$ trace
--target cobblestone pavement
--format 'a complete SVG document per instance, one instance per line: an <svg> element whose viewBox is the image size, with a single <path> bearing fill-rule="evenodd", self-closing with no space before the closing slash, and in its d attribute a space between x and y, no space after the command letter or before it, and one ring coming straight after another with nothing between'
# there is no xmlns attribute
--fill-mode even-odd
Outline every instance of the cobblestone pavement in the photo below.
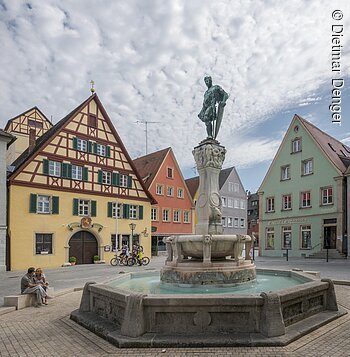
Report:
<svg viewBox="0 0 350 357"><path fill-rule="evenodd" d="M312 356L316 357L323 356L350 356L350 313L332 322L301 338L285 347L265 347L193 348L169 348L163 349L159 348L141 349L119 349L80 326L69 319L69 313L80 305L81 291L61 296L49 301L49 305L38 309L33 307L13 312L0 316L0 356L36 356L40 355L49 356L171 356L266 356L300 356L307 357ZM350 286L336 286L337 295L339 304L350 311Z"/></svg>

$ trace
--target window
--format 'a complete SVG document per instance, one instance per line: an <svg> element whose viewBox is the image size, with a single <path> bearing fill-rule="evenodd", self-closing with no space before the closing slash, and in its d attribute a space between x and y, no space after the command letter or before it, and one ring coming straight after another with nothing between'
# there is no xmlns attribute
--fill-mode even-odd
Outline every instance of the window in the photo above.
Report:
<svg viewBox="0 0 350 357"><path fill-rule="evenodd" d="M282 182L284 180L289 180L290 178L290 165L286 165L286 166L281 167L281 178Z"/></svg>
<svg viewBox="0 0 350 357"><path fill-rule="evenodd" d="M245 227L245 218L240 218L240 227L243 228Z"/></svg>
<svg viewBox="0 0 350 357"><path fill-rule="evenodd" d="M304 225L300 227L301 231L301 249L310 249L312 248L311 241L311 226L309 225Z"/></svg>
<svg viewBox="0 0 350 357"><path fill-rule="evenodd" d="M97 128L97 117L95 115L89 114L88 120L88 124L90 127Z"/></svg>
<svg viewBox="0 0 350 357"><path fill-rule="evenodd" d="M227 201L226 197L221 197L222 203L222 207L226 207L227 205Z"/></svg>
<svg viewBox="0 0 350 357"><path fill-rule="evenodd" d="M128 176L124 174L120 174L120 187L127 187L128 185Z"/></svg>
<svg viewBox="0 0 350 357"><path fill-rule="evenodd" d="M229 192L234 192L234 183L233 182L229 182L228 185Z"/></svg>
<svg viewBox="0 0 350 357"><path fill-rule="evenodd" d="M49 164L49 175L52 176L60 177L61 175L61 163L56 161L51 161L50 159Z"/></svg>
<svg viewBox="0 0 350 357"><path fill-rule="evenodd" d="M80 216L89 216L90 210L90 201L88 200L79 200L78 207L78 211Z"/></svg>
<svg viewBox="0 0 350 357"><path fill-rule="evenodd" d="M275 240L274 231L274 227L267 227L266 230L266 249L274 249L274 238Z"/></svg>
<svg viewBox="0 0 350 357"><path fill-rule="evenodd" d="M239 208L239 200L238 199L234 199L234 208Z"/></svg>
<svg viewBox="0 0 350 357"><path fill-rule="evenodd" d="M183 221L185 223L190 223L190 211L184 211L183 214L184 212Z"/></svg>
<svg viewBox="0 0 350 357"><path fill-rule="evenodd" d="M158 221L158 208L151 208L151 221Z"/></svg>
<svg viewBox="0 0 350 357"><path fill-rule="evenodd" d="M275 210L274 201L274 197L268 197L266 200L266 211L269 212L274 212Z"/></svg>
<svg viewBox="0 0 350 357"><path fill-rule="evenodd" d="M41 252L47 252L48 254L52 254L52 244L53 234L41 233L36 233L35 237L36 253L37 254L41 254Z"/></svg>
<svg viewBox="0 0 350 357"><path fill-rule="evenodd" d="M168 167L167 170L167 178L173 178L173 168Z"/></svg>
<svg viewBox="0 0 350 357"><path fill-rule="evenodd" d="M240 207L241 209L245 209L246 206L245 201L246 200L240 200Z"/></svg>
<svg viewBox="0 0 350 357"><path fill-rule="evenodd" d="M163 190L164 192L164 186L159 184L158 184L156 186L156 194L158 195L162 195L164 194Z"/></svg>
<svg viewBox="0 0 350 357"><path fill-rule="evenodd" d="M163 209L163 222L167 222L171 221L169 220L170 216L170 210L168 209Z"/></svg>
<svg viewBox="0 0 350 357"><path fill-rule="evenodd" d="M326 205L333 204L333 192L332 187L326 187L328 188L323 188L321 189L322 205Z"/></svg>
<svg viewBox="0 0 350 357"><path fill-rule="evenodd" d="M227 218L224 216L222 216L222 226L225 227L227 226Z"/></svg>
<svg viewBox="0 0 350 357"><path fill-rule="evenodd" d="M118 239L116 238L116 234L111 234L111 246L112 252L115 252L120 249L119 244L119 239L120 235L118 233Z"/></svg>
<svg viewBox="0 0 350 357"><path fill-rule="evenodd" d="M257 206L258 205L258 201L252 201L251 205L253 206Z"/></svg>
<svg viewBox="0 0 350 357"><path fill-rule="evenodd" d="M83 168L81 166L73 165L72 166L72 179L78 180L82 180L83 178Z"/></svg>
<svg viewBox="0 0 350 357"><path fill-rule="evenodd" d="M178 188L177 191L177 197L180 198L184 198L184 193L183 188Z"/></svg>
<svg viewBox="0 0 350 357"><path fill-rule="evenodd" d="M28 125L32 127L39 128L43 128L43 123L41 122L37 122L33 120L29 119L28 120Z"/></svg>
<svg viewBox="0 0 350 357"><path fill-rule="evenodd" d="M173 222L179 223L180 221L181 223L181 210L179 210L175 209L173 212Z"/></svg>
<svg viewBox="0 0 350 357"><path fill-rule="evenodd" d="M234 220L234 227L237 228L238 228L239 222L238 218L235 217Z"/></svg>
<svg viewBox="0 0 350 357"><path fill-rule="evenodd" d="M282 227L282 249L292 249L292 235L291 226L284 226L286 227Z"/></svg>
<svg viewBox="0 0 350 357"><path fill-rule="evenodd" d="M239 184L238 183L234 183L234 192L238 193L239 191Z"/></svg>
<svg viewBox="0 0 350 357"><path fill-rule="evenodd" d="M227 200L227 204L229 208L233 208L233 199L232 198L228 198Z"/></svg>
<svg viewBox="0 0 350 357"><path fill-rule="evenodd" d="M50 213L50 196L38 195L37 198L37 213Z"/></svg>
<svg viewBox="0 0 350 357"><path fill-rule="evenodd" d="M174 194L174 188L171 186L167 186L167 196L168 196L172 197Z"/></svg>
<svg viewBox="0 0 350 357"><path fill-rule="evenodd" d="M307 192L301 192L301 208L306 208L311 207L311 192L309 191L305 191Z"/></svg>
<svg viewBox="0 0 350 357"><path fill-rule="evenodd" d="M106 156L106 146L101 144L96 144L96 151L97 155L104 156Z"/></svg>
<svg viewBox="0 0 350 357"><path fill-rule="evenodd" d="M313 173L313 159L309 159L302 162L302 175L309 175Z"/></svg>
<svg viewBox="0 0 350 357"><path fill-rule="evenodd" d="M138 206L136 205L130 205L129 208L129 218L132 219L137 219L137 210Z"/></svg>
<svg viewBox="0 0 350 357"><path fill-rule="evenodd" d="M82 151L87 151L87 140L84 140L77 138L77 150Z"/></svg>
<svg viewBox="0 0 350 357"><path fill-rule="evenodd" d="M227 226L229 227L233 227L233 218L232 217L228 217L227 222Z"/></svg>
<svg viewBox="0 0 350 357"><path fill-rule="evenodd" d="M111 183L112 174L111 172L103 171L102 172L102 184L110 185Z"/></svg>
<svg viewBox="0 0 350 357"><path fill-rule="evenodd" d="M290 194L286 195L283 195L282 198L282 210L290 210L292 209L292 205L291 196Z"/></svg>
<svg viewBox="0 0 350 357"><path fill-rule="evenodd" d="M301 142L301 138L297 138L292 141L292 153L300 152L302 149Z"/></svg>
<svg viewBox="0 0 350 357"><path fill-rule="evenodd" d="M120 203L118 203L117 210L117 218L122 218L121 212L121 208L122 204ZM115 218L116 218L116 202L113 202L112 205L112 217Z"/></svg>

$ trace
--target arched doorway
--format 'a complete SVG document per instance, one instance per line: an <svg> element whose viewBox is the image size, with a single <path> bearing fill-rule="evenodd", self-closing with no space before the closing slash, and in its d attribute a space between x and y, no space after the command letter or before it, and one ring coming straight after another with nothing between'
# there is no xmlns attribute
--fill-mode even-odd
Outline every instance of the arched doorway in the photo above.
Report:
<svg viewBox="0 0 350 357"><path fill-rule="evenodd" d="M96 239L94 235L87 231L79 231L73 235L69 241L69 257L73 256L77 258L77 264L93 264L93 257L98 254L98 244Z"/></svg>

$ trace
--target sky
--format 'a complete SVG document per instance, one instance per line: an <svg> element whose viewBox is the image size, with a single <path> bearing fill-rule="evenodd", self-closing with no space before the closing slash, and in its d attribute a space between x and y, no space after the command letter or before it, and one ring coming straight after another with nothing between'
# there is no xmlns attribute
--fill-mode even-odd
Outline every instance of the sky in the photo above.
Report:
<svg viewBox="0 0 350 357"><path fill-rule="evenodd" d="M328 0L255 1L243 0L98 0L55 0L39 1L0 0L0 71L1 95L0 128L4 128L7 120L36 105L55 124L90 95L90 81L94 79L96 92L108 113L131 157L135 158L145 154L145 121L152 122L148 124L148 153L171 146L186 179L197 174L191 150L207 136L205 126L197 116L201 109L205 89L204 76L208 75L229 94L220 131L217 138L227 150L224 168L235 165L245 189L254 192L258 189L293 117L296 113L344 143L350 144L350 1ZM344 78L344 86L340 89L341 125L332 123L332 79ZM340 72L332 72L332 35L337 35L341 46L339 62Z"/></svg>

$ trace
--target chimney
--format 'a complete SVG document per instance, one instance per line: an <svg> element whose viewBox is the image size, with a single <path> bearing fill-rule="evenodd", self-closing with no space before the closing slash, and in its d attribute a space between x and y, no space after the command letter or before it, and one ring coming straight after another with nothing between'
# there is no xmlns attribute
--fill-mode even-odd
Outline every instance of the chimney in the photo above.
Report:
<svg viewBox="0 0 350 357"><path fill-rule="evenodd" d="M36 144L36 130L34 128L30 128L29 133L29 152L33 151L34 148Z"/></svg>

